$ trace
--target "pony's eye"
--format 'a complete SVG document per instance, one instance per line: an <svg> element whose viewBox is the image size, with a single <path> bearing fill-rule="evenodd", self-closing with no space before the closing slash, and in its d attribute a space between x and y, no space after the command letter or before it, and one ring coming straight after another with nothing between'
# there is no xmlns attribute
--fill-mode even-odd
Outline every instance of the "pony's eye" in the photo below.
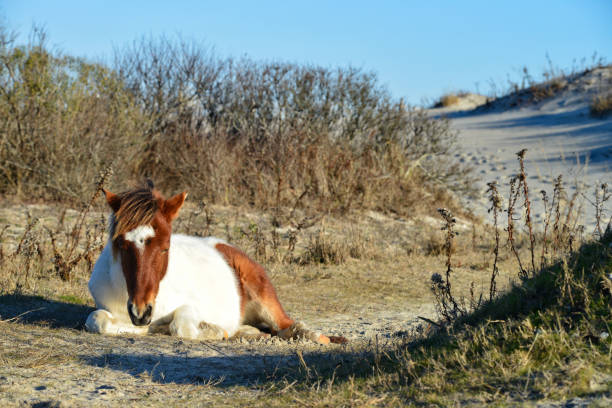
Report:
<svg viewBox="0 0 612 408"><path fill-rule="evenodd" d="M162 248L161 253L167 253L168 252L168 248L164 249L163 250Z"/></svg>
<svg viewBox="0 0 612 408"><path fill-rule="evenodd" d="M150 238L149 238L145 240L145 244L148 245L151 243L152 239Z"/></svg>

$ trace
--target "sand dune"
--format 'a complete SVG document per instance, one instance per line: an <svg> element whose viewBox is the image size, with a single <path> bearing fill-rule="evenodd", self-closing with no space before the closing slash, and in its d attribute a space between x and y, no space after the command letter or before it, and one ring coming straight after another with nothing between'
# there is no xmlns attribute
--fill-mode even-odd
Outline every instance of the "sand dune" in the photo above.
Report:
<svg viewBox="0 0 612 408"><path fill-rule="evenodd" d="M531 100L527 91L494 100L485 105L459 108L451 107L430 110L433 117L450 117L453 128L459 131L459 140L463 150L456 154L460 160L472 164L481 181L479 189L482 193L478 199L470 202L477 213L486 214L487 203L484 193L486 182L496 180L502 186L501 191L507 195L509 178L517 172L518 166L516 152L524 148L528 149L526 160L529 187L536 206L536 218L542 220L542 205L539 191L543 189L551 195L553 178L563 174L569 196L578 190L584 206L584 224L590 232L594 224L594 208L587 200L593 200L593 188L604 181L612 187L612 117L601 119L590 117L589 105L595 93L612 90L612 65L567 78L563 89L554 96L538 102ZM607 221L612 214L609 210L606 214ZM608 209L612 209L612 203L608 203Z"/></svg>

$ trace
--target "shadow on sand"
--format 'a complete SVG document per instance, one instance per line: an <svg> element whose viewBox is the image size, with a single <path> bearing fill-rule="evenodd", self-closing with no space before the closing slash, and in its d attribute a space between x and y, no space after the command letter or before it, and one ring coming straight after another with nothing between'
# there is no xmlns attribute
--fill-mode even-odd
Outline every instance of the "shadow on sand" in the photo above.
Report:
<svg viewBox="0 0 612 408"><path fill-rule="evenodd" d="M186 342L164 335L154 335L141 338L137 336L103 336L84 334L79 340L90 344L99 352L103 346L109 352L79 355L80 360L85 364L123 372L135 377L146 376L158 384L208 384L223 388L238 385L248 385L280 382L286 379L303 379L307 377L306 369L297 353L303 347L288 344L264 346L255 344L251 347L247 344L234 347L215 342ZM46 299L40 296L20 295L0 295L0 320L29 325L39 325L59 329L83 330L86 318L94 308L88 306ZM302 357L307 367L316 367L317 372L332 373L339 366L355 367L355 361L370 361L372 356L367 356L361 351L355 351L345 347L323 348L319 351L303 352ZM200 350L206 355L192 355Z"/></svg>
<svg viewBox="0 0 612 408"><path fill-rule="evenodd" d="M82 329L85 321L89 313L94 310L92 307L47 299L37 296L11 294L11 295L0 295L0 320L7 321L14 321L26 324L40 324L55 328Z"/></svg>
<svg viewBox="0 0 612 408"><path fill-rule="evenodd" d="M305 352L299 357L297 349L285 350L278 354L245 354L233 355L225 349L215 356L190 356L170 355L159 353L127 354L110 352L99 356L81 356L81 361L93 366L120 371L136 377L146 376L156 383L193 384L213 385L217 387L245 386L295 380L302 381L308 377L310 371L317 372L327 379L336 369L346 365L354 373L359 361L367 362L372 360L371 353L346 349ZM209 343L209 347L215 347L215 343Z"/></svg>

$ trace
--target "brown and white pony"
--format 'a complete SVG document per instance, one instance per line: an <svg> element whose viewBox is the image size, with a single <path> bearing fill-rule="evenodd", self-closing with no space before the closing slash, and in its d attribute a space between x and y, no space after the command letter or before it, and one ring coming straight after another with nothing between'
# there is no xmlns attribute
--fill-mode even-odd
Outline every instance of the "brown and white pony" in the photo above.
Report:
<svg viewBox="0 0 612 408"><path fill-rule="evenodd" d="M166 200L151 186L116 194L105 191L106 199L113 212L110 218L109 239L94 267L89 283L89 288L98 309L91 313L86 322L86 329L92 332L105 334L165 332L175 336L194 339L221 339L237 336L254 336L263 335L256 327L265 327L274 335L284 338L304 337L323 344L347 342L343 337L326 336L309 330L301 323L291 319L280 304L274 288L263 267L248 257L244 252L220 239L212 237L203 238L172 233L172 224L186 198L185 192Z"/></svg>

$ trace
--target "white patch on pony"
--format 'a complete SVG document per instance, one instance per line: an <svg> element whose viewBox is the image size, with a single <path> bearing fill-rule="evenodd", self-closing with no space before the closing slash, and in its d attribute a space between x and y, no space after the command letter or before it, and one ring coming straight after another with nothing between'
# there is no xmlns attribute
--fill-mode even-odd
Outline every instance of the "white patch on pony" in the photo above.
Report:
<svg viewBox="0 0 612 408"><path fill-rule="evenodd" d="M155 236L155 233L153 229L150 225L143 225L145 226L140 226L124 234L125 240L132 242L138 249L138 250L142 252L144 248L146 240Z"/></svg>

